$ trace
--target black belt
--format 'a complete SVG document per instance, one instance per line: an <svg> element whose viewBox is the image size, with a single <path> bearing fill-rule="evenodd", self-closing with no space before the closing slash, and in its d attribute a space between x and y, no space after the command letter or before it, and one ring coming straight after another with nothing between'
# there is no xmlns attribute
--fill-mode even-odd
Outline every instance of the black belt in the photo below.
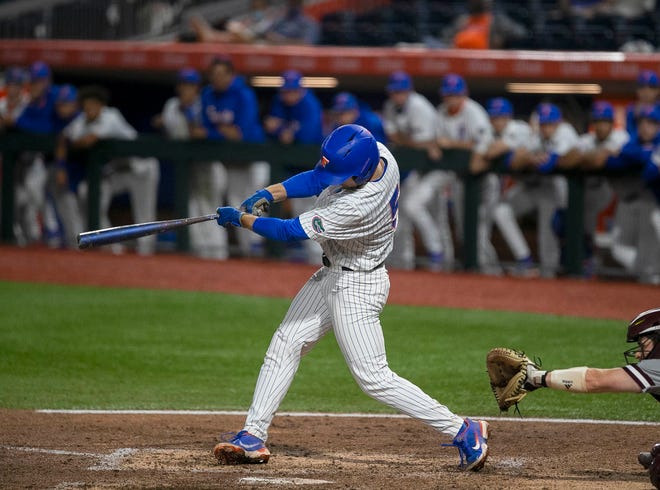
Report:
<svg viewBox="0 0 660 490"><path fill-rule="evenodd" d="M331 263L328 258L324 253L322 256L322 262L325 267L331 267ZM373 268L367 271L361 271L364 272L371 272L380 268L384 266L384 262L382 262ZM341 267L342 272L343 271L354 272L356 271L348 267L342 266Z"/></svg>

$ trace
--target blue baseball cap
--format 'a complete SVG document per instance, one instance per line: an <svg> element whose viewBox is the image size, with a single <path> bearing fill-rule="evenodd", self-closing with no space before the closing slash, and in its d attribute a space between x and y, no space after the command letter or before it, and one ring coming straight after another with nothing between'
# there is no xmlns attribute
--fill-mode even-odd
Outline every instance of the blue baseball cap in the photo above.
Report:
<svg viewBox="0 0 660 490"><path fill-rule="evenodd" d="M645 119L649 119L657 123L660 122L660 107L655 104L653 105L646 105L640 108L638 111L636 119L638 120L643 118Z"/></svg>
<svg viewBox="0 0 660 490"><path fill-rule="evenodd" d="M562 118L561 110L555 104L549 103L542 103L537 106L536 112L539 120L539 124L548 124L555 123L559 122Z"/></svg>
<svg viewBox="0 0 660 490"><path fill-rule="evenodd" d="M332 110L336 112L341 112L353 110L358 108L358 103L356 98L351 94L347 92L340 92L334 97L333 101Z"/></svg>
<svg viewBox="0 0 660 490"><path fill-rule="evenodd" d="M591 114L591 119L595 121L614 121L614 111L613 107L609 102L605 101L595 101L592 107Z"/></svg>
<svg viewBox="0 0 660 490"><path fill-rule="evenodd" d="M73 102L77 100L78 95L78 91L74 86L69 84L65 84L60 87L56 98L57 102Z"/></svg>
<svg viewBox="0 0 660 490"><path fill-rule="evenodd" d="M413 89L413 84L410 75L403 71L394 71L390 76L386 88L388 92L395 92L408 91Z"/></svg>
<svg viewBox="0 0 660 490"><path fill-rule="evenodd" d="M467 85L464 79L459 75L451 73L447 75L442 79L442 83L440 88L440 92L442 96L458 95L467 95Z"/></svg>
<svg viewBox="0 0 660 490"><path fill-rule="evenodd" d="M30 81L49 78L51 77L51 71L49 66L45 62L41 61L35 61L30 67L29 72Z"/></svg>
<svg viewBox="0 0 660 490"><path fill-rule="evenodd" d="M4 74L5 84L13 84L22 85L27 79L27 75L26 71L22 68L17 66L12 66L7 68Z"/></svg>
<svg viewBox="0 0 660 490"><path fill-rule="evenodd" d="M502 97L497 97L489 100L487 104L487 111L490 117L513 116L513 108L511 103L509 100Z"/></svg>
<svg viewBox="0 0 660 490"><path fill-rule="evenodd" d="M642 70L638 76L637 83L639 87L651 87L656 88L660 86L660 85L657 73L651 70Z"/></svg>
<svg viewBox="0 0 660 490"><path fill-rule="evenodd" d="M177 83L185 83L198 84L202 81L200 73L193 68L187 67L180 70L177 74Z"/></svg>
<svg viewBox="0 0 660 490"><path fill-rule="evenodd" d="M283 83L280 88L286 90L293 90L297 89L302 88L302 74L295 70L289 70L282 73Z"/></svg>

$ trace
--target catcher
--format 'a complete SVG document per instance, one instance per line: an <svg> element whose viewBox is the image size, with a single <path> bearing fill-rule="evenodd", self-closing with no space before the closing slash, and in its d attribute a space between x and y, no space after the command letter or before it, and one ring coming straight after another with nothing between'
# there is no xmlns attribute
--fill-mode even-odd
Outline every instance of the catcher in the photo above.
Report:
<svg viewBox="0 0 660 490"><path fill-rule="evenodd" d="M627 341L638 345L624 352L627 365L623 367L607 369L590 368L586 366L544 371L522 352L506 348L491 349L487 355L487 369L491 386L500 410L506 411L512 406L516 406L531 391L541 388L548 388L576 393L613 393L617 392L638 393L649 393L660 402L660 307L640 313L627 327ZM651 452L639 453L639 463L649 470L652 483L660 490L660 445L656 445Z"/></svg>

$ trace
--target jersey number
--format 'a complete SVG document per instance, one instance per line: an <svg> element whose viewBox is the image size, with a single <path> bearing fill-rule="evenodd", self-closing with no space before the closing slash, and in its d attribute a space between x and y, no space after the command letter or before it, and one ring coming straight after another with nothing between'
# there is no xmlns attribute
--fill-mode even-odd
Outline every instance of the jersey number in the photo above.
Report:
<svg viewBox="0 0 660 490"><path fill-rule="evenodd" d="M398 184L389 202L390 207L391 211L392 221L392 228L396 229L397 225L398 216L399 198L399 186Z"/></svg>

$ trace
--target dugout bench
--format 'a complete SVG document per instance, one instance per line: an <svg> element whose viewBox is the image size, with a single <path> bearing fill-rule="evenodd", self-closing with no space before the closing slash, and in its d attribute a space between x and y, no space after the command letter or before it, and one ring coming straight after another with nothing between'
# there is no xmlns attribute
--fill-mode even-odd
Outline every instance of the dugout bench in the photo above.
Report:
<svg viewBox="0 0 660 490"><path fill-rule="evenodd" d="M275 143L235 143L206 140L184 141L171 140L160 135L144 134L134 141L118 140L102 140L86 153L89 188L88 213L88 230L99 229L99 201L101 170L103 164L113 158L132 156L155 157L161 161L174 165L175 185L174 207L177 217L188 217L188 178L187 165L191 162L221 161L226 165L239 165L266 159L271 165L271 182L280 181L296 172L311 169L319 158L319 145L294 145L286 146ZM477 226L481 176L468 173L469 152L464 150L444 150L442 161L434 163L429 161L424 151L406 148L400 148L393 151L401 170L440 168L455 171L465 182L464 246L463 251L464 269L471 271L478 270L477 255ZM5 133L0 136L0 152L2 156L2 207L0 237L4 243L13 243L14 185L16 162L21 152L30 151L52 153L56 136L19 133ZM581 276L584 256L583 226L584 206L584 180L586 174L579 172L567 172L569 187L569 197L566 226L566 254L564 260L566 272L573 276ZM177 250L188 251L189 245L187 229L177 231ZM493 170L499 173L511 173L499 163L494 161ZM272 244L271 253L277 257L283 248L277 244ZM279 207L274 205L273 214L278 215Z"/></svg>

